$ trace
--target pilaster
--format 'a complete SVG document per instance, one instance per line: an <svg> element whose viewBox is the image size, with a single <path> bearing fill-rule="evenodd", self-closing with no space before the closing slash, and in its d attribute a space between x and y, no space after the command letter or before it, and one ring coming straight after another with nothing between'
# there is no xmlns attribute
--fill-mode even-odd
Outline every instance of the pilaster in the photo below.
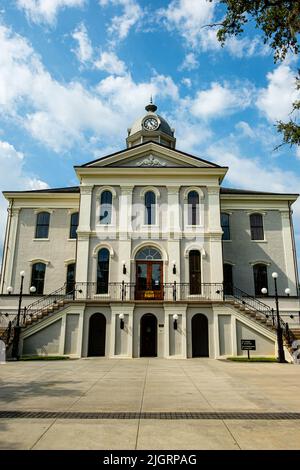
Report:
<svg viewBox="0 0 300 470"><path fill-rule="evenodd" d="M2 272L3 281L2 282L1 291L6 294L6 288L9 286L13 286L14 276L14 261L16 245L17 232L18 228L20 208L13 208L9 207L8 210L8 217L10 217L10 224L9 237L7 241L6 252L6 264L5 271L7 272Z"/></svg>
<svg viewBox="0 0 300 470"><path fill-rule="evenodd" d="M91 227L91 216L92 198L93 186L81 186L80 189L81 194L80 209L80 215L79 224L77 232L77 249L76 272L76 282L83 283L88 283L89 252L89 246ZM83 291L85 288L83 284L81 287Z"/></svg>
<svg viewBox="0 0 300 470"><path fill-rule="evenodd" d="M285 263L285 267L286 279L287 283L286 287L289 287L292 295L297 295L296 288L295 266L294 262L293 251L293 246L290 221L290 216L289 211L281 211L282 227L282 233L284 253Z"/></svg>

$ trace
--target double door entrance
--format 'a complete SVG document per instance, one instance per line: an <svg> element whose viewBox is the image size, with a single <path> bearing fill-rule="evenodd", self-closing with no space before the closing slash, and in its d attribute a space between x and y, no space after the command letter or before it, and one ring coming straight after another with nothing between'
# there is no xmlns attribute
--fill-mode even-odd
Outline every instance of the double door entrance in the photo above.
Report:
<svg viewBox="0 0 300 470"><path fill-rule="evenodd" d="M136 261L136 289L135 296L136 300L163 300L163 265L162 261Z"/></svg>

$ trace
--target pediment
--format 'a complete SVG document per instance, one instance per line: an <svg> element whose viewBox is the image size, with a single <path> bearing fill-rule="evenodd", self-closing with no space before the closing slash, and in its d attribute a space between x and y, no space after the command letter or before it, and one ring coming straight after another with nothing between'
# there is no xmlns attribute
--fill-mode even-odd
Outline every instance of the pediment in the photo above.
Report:
<svg viewBox="0 0 300 470"><path fill-rule="evenodd" d="M213 163L177 150L168 148L154 142L149 142L130 148L129 148L111 155L106 156L85 164L81 167L113 167L120 168L124 167L141 168L189 168L193 167L198 168L200 167L215 168L220 166Z"/></svg>

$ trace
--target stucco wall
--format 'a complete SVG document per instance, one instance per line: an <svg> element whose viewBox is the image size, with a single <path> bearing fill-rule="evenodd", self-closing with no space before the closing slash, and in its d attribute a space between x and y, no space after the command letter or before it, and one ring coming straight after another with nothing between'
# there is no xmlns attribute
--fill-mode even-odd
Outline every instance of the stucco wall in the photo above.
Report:
<svg viewBox="0 0 300 470"><path fill-rule="evenodd" d="M42 355L46 354L49 355L54 354L54 355L59 353L59 346L61 331L61 324L62 322L61 319L48 326L23 340L23 355Z"/></svg>
<svg viewBox="0 0 300 470"><path fill-rule="evenodd" d="M238 355L247 355L247 352L241 350L241 339L252 339L256 341L256 351L251 351L250 355L271 355L271 356L275 354L275 343L241 322L237 320L236 322L237 340L237 351Z"/></svg>
<svg viewBox="0 0 300 470"><path fill-rule="evenodd" d="M54 209L50 216L49 234L48 239L35 239L35 232L37 215L34 209L25 208L20 210L15 249L12 279L12 284L18 291L20 280L19 272L24 270L26 274L24 280L24 292L29 293L32 266L31 261L35 259L40 259L49 262L46 268L44 294L49 293L62 286L66 281L67 266L65 265L65 261L75 258L76 244L76 240L69 240L70 220L70 214L68 209Z"/></svg>
<svg viewBox="0 0 300 470"><path fill-rule="evenodd" d="M265 211L263 218L265 241L251 241L249 211L243 210L232 210L230 217L230 227L231 241L223 241L223 253L224 261L233 263L233 282L236 286L250 294L254 295L254 286L253 267L250 263L261 261L268 263L267 269L268 273L268 282L270 294L274 294L274 282L271 275L275 270L278 274L278 286L279 294L284 294L284 290L289 284L286 274L287 270L282 233L282 220L280 211L274 210ZM291 281L295 290L295 281L294 277Z"/></svg>

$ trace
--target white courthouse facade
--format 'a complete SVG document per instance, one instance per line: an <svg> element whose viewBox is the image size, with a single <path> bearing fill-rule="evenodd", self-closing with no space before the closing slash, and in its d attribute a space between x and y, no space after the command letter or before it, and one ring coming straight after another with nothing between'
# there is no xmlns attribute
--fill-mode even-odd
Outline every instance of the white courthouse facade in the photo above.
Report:
<svg viewBox="0 0 300 470"><path fill-rule="evenodd" d="M241 339L254 339L257 343L253 354L273 356L276 352L276 323L271 309L275 307L273 273L278 272L278 290L283 328L297 329L299 322L298 282L292 218L292 204L298 199L296 194L278 194L225 188L222 184L228 169L178 150L174 132L152 103L146 107L146 114L136 121L128 133L126 149L74 168L79 182L78 187L19 192L7 191L3 193L9 204L0 287L0 308L2 333L10 345L17 318L20 283L20 272L24 271L22 303L18 321L21 327L20 354L123 357L156 357L176 358L207 357L216 358L242 354ZM260 290L267 287L268 294L263 296ZM36 293L29 293L33 285Z"/></svg>

